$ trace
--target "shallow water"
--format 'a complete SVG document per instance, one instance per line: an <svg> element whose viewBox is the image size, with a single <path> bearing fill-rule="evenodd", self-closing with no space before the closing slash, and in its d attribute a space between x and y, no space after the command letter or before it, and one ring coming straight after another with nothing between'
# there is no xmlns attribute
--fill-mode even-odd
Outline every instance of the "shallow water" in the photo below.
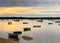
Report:
<svg viewBox="0 0 60 43"><path fill-rule="evenodd" d="M23 19L25 20L16 21L16 22L12 20L0 20L0 37L4 38L8 38L8 33L11 33L15 31L22 31L22 34L20 35L19 36L20 41L18 42L23 43L60 43L60 26L59 25L60 23L55 23L55 21L60 21L60 20L52 20L54 21L50 20L43 20L43 22L37 22L37 20L29 20ZM22 36L29 36L33 38L33 40L28 41L23 39ZM31 28L31 31L27 31L25 32L24 33L23 28L28 28L26 27ZM33 25L41 25L41 27L35 27L34 29ZM8 22L12 22L12 24L8 25ZM23 22L28 22L28 24L23 24ZM50 24L47 23L54 23L49 25Z"/></svg>

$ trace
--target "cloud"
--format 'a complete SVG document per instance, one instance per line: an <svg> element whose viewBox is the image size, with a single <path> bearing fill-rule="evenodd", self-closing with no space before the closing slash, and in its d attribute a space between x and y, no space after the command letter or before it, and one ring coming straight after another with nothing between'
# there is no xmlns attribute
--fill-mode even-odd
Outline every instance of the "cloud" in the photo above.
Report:
<svg viewBox="0 0 60 43"><path fill-rule="evenodd" d="M29 6L47 6L56 5L60 5L60 0L0 0L0 7L5 7L9 6L7 7L14 6L26 6L24 7Z"/></svg>
<svg viewBox="0 0 60 43"><path fill-rule="evenodd" d="M0 0L0 14L56 14L54 13L59 14L60 14L60 0ZM36 7L35 8L35 6L36 6ZM3 9L3 7L4 7L4 8Z"/></svg>
<svg viewBox="0 0 60 43"><path fill-rule="evenodd" d="M60 14L60 6L54 6L52 7L1 7L0 10L0 15L3 14Z"/></svg>

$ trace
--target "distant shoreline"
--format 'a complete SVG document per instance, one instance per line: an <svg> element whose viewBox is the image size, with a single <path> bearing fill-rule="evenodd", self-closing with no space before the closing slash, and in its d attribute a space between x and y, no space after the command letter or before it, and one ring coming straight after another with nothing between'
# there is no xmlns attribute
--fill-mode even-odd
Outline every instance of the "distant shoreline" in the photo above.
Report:
<svg viewBox="0 0 60 43"><path fill-rule="evenodd" d="M0 19L60 19L60 17L0 17Z"/></svg>

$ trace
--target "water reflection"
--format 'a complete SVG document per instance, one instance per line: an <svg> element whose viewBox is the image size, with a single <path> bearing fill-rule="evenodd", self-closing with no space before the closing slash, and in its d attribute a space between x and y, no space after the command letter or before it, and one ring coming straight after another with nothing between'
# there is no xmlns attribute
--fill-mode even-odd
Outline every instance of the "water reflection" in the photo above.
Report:
<svg viewBox="0 0 60 43"><path fill-rule="evenodd" d="M23 28L24 31L31 31L31 28Z"/></svg>
<svg viewBox="0 0 60 43"><path fill-rule="evenodd" d="M18 19L14 19L13 21L17 22L21 20Z"/></svg>
<svg viewBox="0 0 60 43"><path fill-rule="evenodd" d="M8 22L8 25L11 25L12 23L13 22Z"/></svg>
<svg viewBox="0 0 60 43"><path fill-rule="evenodd" d="M55 21L55 23L60 23L60 21Z"/></svg>
<svg viewBox="0 0 60 43"><path fill-rule="evenodd" d="M8 33L8 39L15 41L19 41L19 40L18 36L22 34L22 32L20 31L15 31L12 33Z"/></svg>
<svg viewBox="0 0 60 43"><path fill-rule="evenodd" d="M48 23L50 25L54 23Z"/></svg>
<svg viewBox="0 0 60 43"><path fill-rule="evenodd" d="M23 24L28 24L28 22L23 22Z"/></svg>
<svg viewBox="0 0 60 43"><path fill-rule="evenodd" d="M33 25L34 28L38 28L42 26L40 25Z"/></svg>
<svg viewBox="0 0 60 43"><path fill-rule="evenodd" d="M16 36L9 36L8 39L15 41L19 41L19 38Z"/></svg>
<svg viewBox="0 0 60 43"><path fill-rule="evenodd" d="M38 23L37 19L34 19L34 20L23 19L22 21L21 19L17 22L11 19L11 20L0 20L0 37L6 37L7 38L8 37L9 39L13 39L10 37L7 36L8 33L12 33L16 31L21 31L23 33L21 34L16 38L16 40L21 39L21 40L19 40L20 41L20 43L60 43L60 26L59 25L60 25L60 23L56 23L55 21L60 21L60 20L55 19L55 20L43 20L43 22L41 22L39 21ZM26 40L30 40L30 41L26 41ZM53 24L53 25L50 25L50 24ZM26 28L28 28L27 30ZM2 32L3 34L1 34ZM28 39L26 39L28 37ZM30 40L31 38L32 40ZM8 24L10 24L8 25ZM26 31L24 32L24 31ZM15 35L17 35L15 34ZM25 36L23 37L23 36ZM22 38L24 38L22 39ZM49 25L48 24L49 24ZM38 28L39 27L39 28ZM24 29L25 29L25 30ZM6 36L7 36L7 37ZM15 39L14 39L15 40Z"/></svg>
<svg viewBox="0 0 60 43"><path fill-rule="evenodd" d="M29 36L22 36L23 39L29 41L29 40L33 40L33 38Z"/></svg>

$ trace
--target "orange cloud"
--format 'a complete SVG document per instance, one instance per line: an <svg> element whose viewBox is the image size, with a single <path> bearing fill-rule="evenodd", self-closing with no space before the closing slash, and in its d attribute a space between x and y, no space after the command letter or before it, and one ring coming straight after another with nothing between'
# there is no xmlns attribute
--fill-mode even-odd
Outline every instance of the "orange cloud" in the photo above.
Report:
<svg viewBox="0 0 60 43"><path fill-rule="evenodd" d="M60 6L53 6L49 7L0 7L0 14L55 14L60 13Z"/></svg>
<svg viewBox="0 0 60 43"><path fill-rule="evenodd" d="M42 13L42 10L41 9L37 10L39 9L35 9L32 7L4 7L6 8L2 7L4 8L0 8L0 14L35 14L39 13L37 14Z"/></svg>

